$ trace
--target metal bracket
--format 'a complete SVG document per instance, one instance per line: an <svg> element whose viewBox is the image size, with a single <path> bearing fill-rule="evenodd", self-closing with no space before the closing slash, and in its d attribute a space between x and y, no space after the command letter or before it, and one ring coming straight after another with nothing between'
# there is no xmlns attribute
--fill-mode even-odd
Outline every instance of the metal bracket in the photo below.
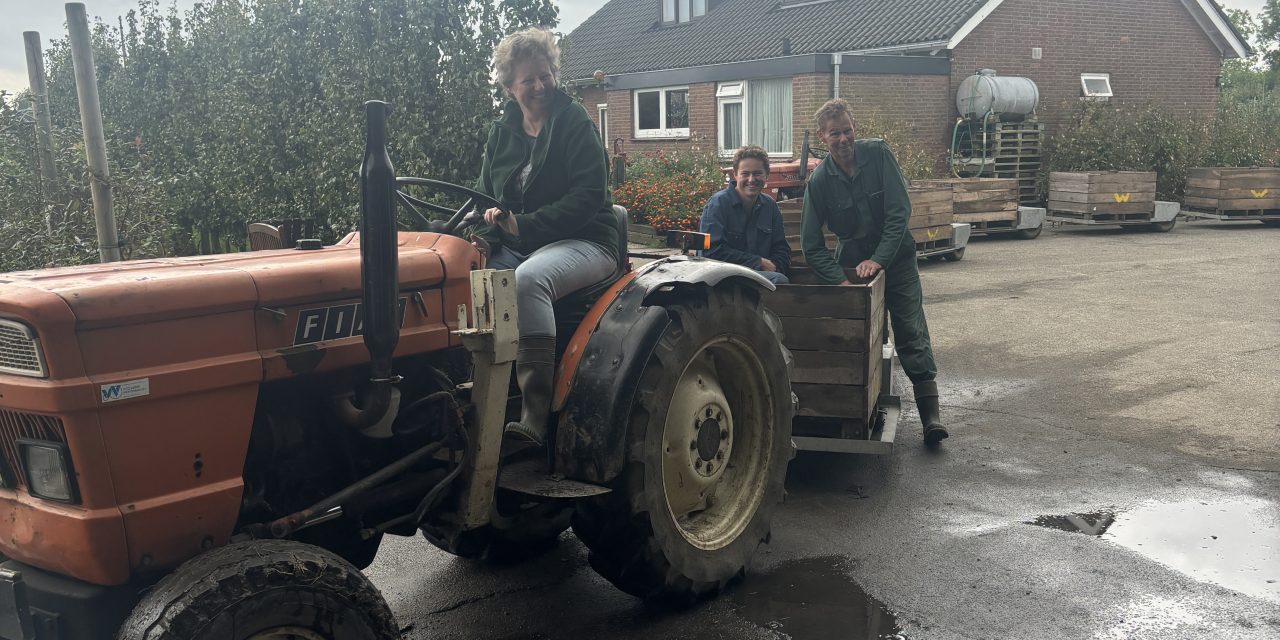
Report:
<svg viewBox="0 0 1280 640"><path fill-rule="evenodd" d="M501 445L506 416L507 396L512 362L516 359L519 338L515 278L513 270L483 270L471 272L472 306L472 321L468 327L465 307L459 307L459 328L456 332L471 353L474 372L471 399L475 409L475 420L466 426L472 449L460 479L462 485L459 520L464 529L472 529L488 524L498 477Z"/></svg>

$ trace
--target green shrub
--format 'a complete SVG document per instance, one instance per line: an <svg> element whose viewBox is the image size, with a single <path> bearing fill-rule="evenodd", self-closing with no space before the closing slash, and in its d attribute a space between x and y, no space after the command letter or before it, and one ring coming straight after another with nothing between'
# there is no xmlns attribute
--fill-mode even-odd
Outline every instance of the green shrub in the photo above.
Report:
<svg viewBox="0 0 1280 640"><path fill-rule="evenodd" d="M1152 105L1119 105L1103 102L1087 102L1082 104L1070 123L1060 126L1050 140L1049 167L1050 171L1155 171L1157 175L1157 195L1159 199L1180 201L1185 187L1187 169L1203 164L1211 138L1211 124L1204 119L1185 114L1180 114Z"/></svg>
<svg viewBox="0 0 1280 640"><path fill-rule="evenodd" d="M626 183L613 191L613 198L615 203L627 208L633 222L652 225L657 231L678 230L697 230L702 209L710 197L725 186L725 179L720 169L720 160L714 152L696 146L690 149L644 152L628 161Z"/></svg>

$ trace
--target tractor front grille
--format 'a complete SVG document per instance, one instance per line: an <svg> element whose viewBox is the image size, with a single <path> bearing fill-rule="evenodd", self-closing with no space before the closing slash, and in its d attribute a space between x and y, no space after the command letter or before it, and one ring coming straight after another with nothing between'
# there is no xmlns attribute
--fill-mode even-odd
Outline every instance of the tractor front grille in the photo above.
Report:
<svg viewBox="0 0 1280 640"><path fill-rule="evenodd" d="M0 483L8 487L25 486L26 482L21 470L16 442L19 438L66 443L65 429L61 419L55 417L11 411L0 409L0 468L0 475L4 479Z"/></svg>
<svg viewBox="0 0 1280 640"><path fill-rule="evenodd" d="M45 377L44 363L39 345L34 333L29 327L13 321L0 319L0 373L10 373L27 376Z"/></svg>

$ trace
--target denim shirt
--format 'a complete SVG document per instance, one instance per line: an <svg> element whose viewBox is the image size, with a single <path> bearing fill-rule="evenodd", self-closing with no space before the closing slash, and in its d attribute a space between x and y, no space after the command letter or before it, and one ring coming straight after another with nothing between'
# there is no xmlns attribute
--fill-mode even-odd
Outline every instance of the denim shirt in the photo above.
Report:
<svg viewBox="0 0 1280 640"><path fill-rule="evenodd" d="M778 272L786 274L789 267L791 250L786 238L781 212L773 199L762 193L757 197L752 210L748 211L731 183L727 188L713 195L705 205L700 221L700 231L711 236L711 249L701 252L705 257L741 265L756 270L761 270L761 257L766 258L773 262Z"/></svg>

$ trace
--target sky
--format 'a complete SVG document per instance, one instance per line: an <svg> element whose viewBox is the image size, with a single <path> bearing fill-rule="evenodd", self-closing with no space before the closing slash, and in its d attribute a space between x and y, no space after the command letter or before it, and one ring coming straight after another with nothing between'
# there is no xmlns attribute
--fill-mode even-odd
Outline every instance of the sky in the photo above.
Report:
<svg viewBox="0 0 1280 640"><path fill-rule="evenodd" d="M45 46L51 40L65 37L65 11L63 2L56 0L0 0L0 15L6 16L0 29L0 89L12 93L25 88L28 83L22 32L30 30L38 31ZM605 4L606 0L558 0L561 22L557 30L567 33ZM108 23L116 23L118 17L137 5L137 0L84 0L90 16L98 16ZM1257 13L1265 0L1222 0L1221 4L1228 8L1246 9ZM196 0L161 0L161 7L176 3L183 12L194 4Z"/></svg>

